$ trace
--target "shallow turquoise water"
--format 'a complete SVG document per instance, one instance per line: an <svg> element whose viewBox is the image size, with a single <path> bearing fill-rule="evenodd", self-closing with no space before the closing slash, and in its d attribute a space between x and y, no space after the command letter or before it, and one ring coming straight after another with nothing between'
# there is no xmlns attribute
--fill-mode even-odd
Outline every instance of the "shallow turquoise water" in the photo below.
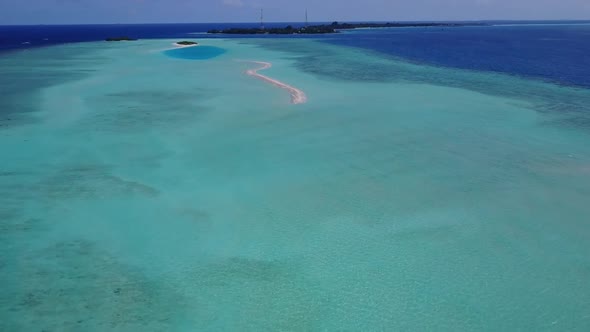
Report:
<svg viewBox="0 0 590 332"><path fill-rule="evenodd" d="M205 61L177 61L162 53L172 41L164 40L122 44L86 43L39 49L0 57L0 71L16 83L8 104L13 112L0 123L0 148L4 156L0 171L0 282L0 330L139 330L143 331L246 330L509 330L586 331L590 326L589 247L590 135L584 126L590 91L497 75L419 66L367 52L304 40L211 40L201 46L224 48L228 52ZM273 67L263 73L306 91L309 103L291 106L287 92L243 74L251 65L238 60L272 61ZM569 106L570 112L554 111L557 104Z"/></svg>

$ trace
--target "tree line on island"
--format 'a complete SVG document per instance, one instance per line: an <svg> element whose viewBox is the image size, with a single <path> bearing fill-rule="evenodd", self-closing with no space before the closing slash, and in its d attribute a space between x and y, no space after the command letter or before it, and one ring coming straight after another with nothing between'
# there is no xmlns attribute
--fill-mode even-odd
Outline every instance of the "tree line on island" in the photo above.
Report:
<svg viewBox="0 0 590 332"><path fill-rule="evenodd" d="M185 46L189 46L198 45L198 43L193 41L180 41L175 43L177 45Z"/></svg>
<svg viewBox="0 0 590 332"><path fill-rule="evenodd" d="M209 34L240 34L244 35L259 34L281 34L285 35L292 34L326 34L337 33L342 30L348 30L364 28L392 28L415 27L452 27L475 26L482 26L486 23L471 22L467 23L445 22L428 22L380 23L344 23L334 22L330 24L312 25L301 27L295 27L291 25L281 28L265 28L261 27L253 28L241 28L213 29L208 31ZM104 39L107 41L134 41L138 39L122 36L124 37L112 37ZM194 45L193 42L187 41L177 42L178 45Z"/></svg>
<svg viewBox="0 0 590 332"><path fill-rule="evenodd" d="M122 37L110 37L105 39L105 41L112 42L131 41L136 41L139 39L124 36ZM195 46L199 44L197 43L199 42L183 40L185 41L180 41L175 43L176 45L181 46Z"/></svg>
<svg viewBox="0 0 590 332"><path fill-rule="evenodd" d="M207 32L211 34L322 34L337 33L341 30L349 30L361 28L390 28L413 27L454 27L467 26L484 25L481 23L444 23L438 22L416 23L344 23L334 22L331 24L315 25L300 27L293 27L291 24L283 28L244 28L212 29Z"/></svg>

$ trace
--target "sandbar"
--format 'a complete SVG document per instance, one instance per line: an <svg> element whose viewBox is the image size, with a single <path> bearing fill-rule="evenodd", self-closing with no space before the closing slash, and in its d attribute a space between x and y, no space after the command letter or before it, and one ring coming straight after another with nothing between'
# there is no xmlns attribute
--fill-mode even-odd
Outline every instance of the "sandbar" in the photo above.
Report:
<svg viewBox="0 0 590 332"><path fill-rule="evenodd" d="M306 94L302 91L294 87L282 82L264 75L258 73L258 71L268 69L272 67L272 64L268 62L254 61L246 61L260 65L260 67L253 69L246 70L246 74L252 76L286 90L290 93L291 97L291 103L296 104L302 104L307 102L307 98Z"/></svg>

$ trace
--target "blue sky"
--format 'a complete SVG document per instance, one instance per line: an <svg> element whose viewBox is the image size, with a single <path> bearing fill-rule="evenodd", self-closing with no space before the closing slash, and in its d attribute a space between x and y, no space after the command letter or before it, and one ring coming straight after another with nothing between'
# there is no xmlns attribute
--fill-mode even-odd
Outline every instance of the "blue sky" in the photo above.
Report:
<svg viewBox="0 0 590 332"><path fill-rule="evenodd" d="M0 0L0 24L57 24L98 23L217 22L248 22L257 20L259 9L264 8L267 21L283 22L288 21L303 21L305 8L309 9L310 21L383 20L473 20L496 19L590 19L590 0Z"/></svg>

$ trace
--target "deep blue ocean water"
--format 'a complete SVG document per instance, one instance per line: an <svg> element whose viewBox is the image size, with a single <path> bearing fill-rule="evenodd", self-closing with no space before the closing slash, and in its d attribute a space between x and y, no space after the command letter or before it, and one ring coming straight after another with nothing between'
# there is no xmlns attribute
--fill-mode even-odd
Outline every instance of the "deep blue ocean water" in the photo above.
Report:
<svg viewBox="0 0 590 332"><path fill-rule="evenodd" d="M564 84L590 87L590 24L561 25L557 24L521 25L508 25L483 26L454 28L414 28L361 30L334 36L330 42L343 45L347 45L372 49L421 63L458 68L500 72L550 80Z"/></svg>
<svg viewBox="0 0 590 332"><path fill-rule="evenodd" d="M590 22L488 22L490 26L451 28L407 28L359 30L332 35L311 36L332 43L370 49L420 63L466 69L499 72L551 81L562 84L586 87L590 87ZM218 37L202 34L208 30L238 26L254 27L258 24L156 24L134 25L22 26L0 26L0 51L43 46L64 43L102 40L107 37L124 36L147 39L158 38L214 38ZM270 23L268 27L277 27L295 23ZM293 38L293 36L270 36L282 38ZM231 36L239 38L248 38L252 36ZM296 38L310 38L310 36L296 36Z"/></svg>

